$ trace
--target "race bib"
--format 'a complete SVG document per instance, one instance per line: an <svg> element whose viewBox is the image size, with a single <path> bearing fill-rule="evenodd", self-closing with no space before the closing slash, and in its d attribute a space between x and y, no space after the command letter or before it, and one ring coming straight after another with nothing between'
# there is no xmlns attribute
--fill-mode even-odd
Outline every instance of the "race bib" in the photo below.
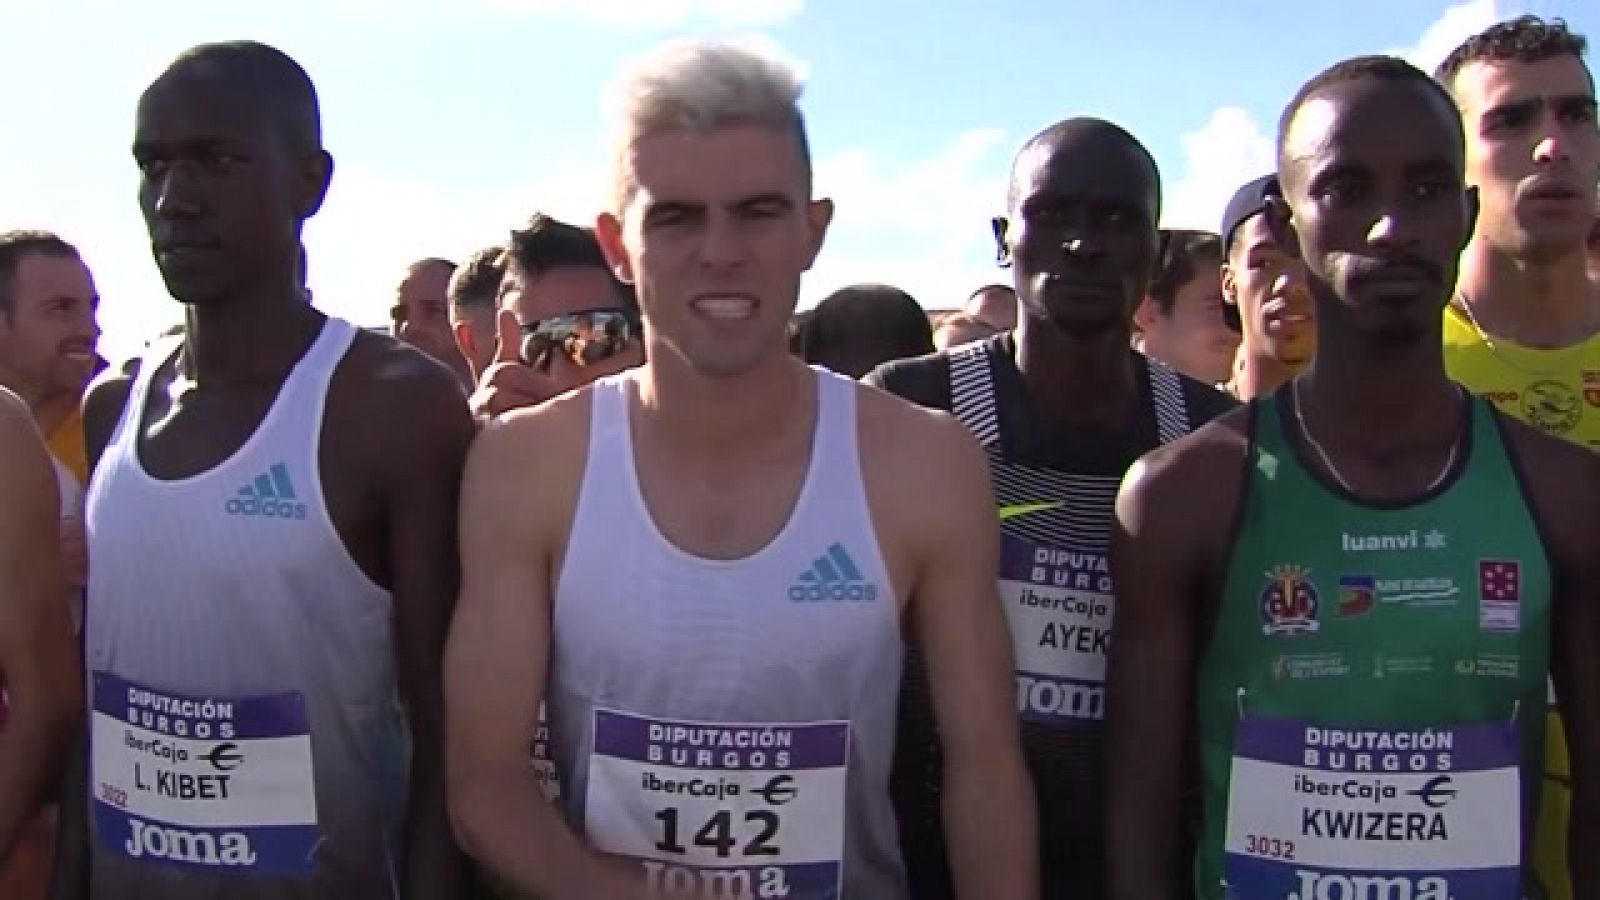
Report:
<svg viewBox="0 0 1600 900"><path fill-rule="evenodd" d="M1099 554L1062 550L1003 533L999 588L1012 635L1016 660L1019 713L1023 719L1056 726L1097 724L1103 718L1105 673L1112 623L1113 601L1107 558Z"/></svg>
<svg viewBox="0 0 1600 900"><path fill-rule="evenodd" d="M1323 728L1291 720L1247 718L1239 722L1229 798L1225 845L1227 878L1234 897L1279 900L1514 900L1521 897L1520 743L1513 725L1498 723L1429 730Z"/></svg>
<svg viewBox="0 0 1600 900"><path fill-rule="evenodd" d="M319 840L308 720L303 697L298 694L226 699L189 697L150 689L104 672L93 675L92 759L93 809L101 845L108 851L143 862L242 876L308 874L314 869L315 849Z"/></svg>
<svg viewBox="0 0 1600 900"><path fill-rule="evenodd" d="M596 709L586 802L586 826L589 842L599 850L639 860L653 889L701 891L720 898L787 898L815 900L839 898L844 835L849 722L731 724L670 721Z"/></svg>

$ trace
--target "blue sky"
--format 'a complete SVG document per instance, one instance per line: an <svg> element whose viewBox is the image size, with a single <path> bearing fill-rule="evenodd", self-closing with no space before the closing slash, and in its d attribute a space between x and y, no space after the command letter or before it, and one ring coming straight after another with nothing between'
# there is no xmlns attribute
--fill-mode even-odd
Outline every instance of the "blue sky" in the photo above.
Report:
<svg viewBox="0 0 1600 900"><path fill-rule="evenodd" d="M1213 228L1232 189L1271 166L1270 137L1280 107L1305 78L1336 59L1367 52L1398 52L1431 66L1461 38L1518 11L1564 16L1578 30L1600 40L1600 4L1590 0L1351 0L1312 4L1230 0L991 0L990 4L902 0L276 0L270 3L182 0L0 0L7 7L0 35L0 82L6 86L5 128L0 133L0 227L48 227L80 245L98 278L107 355L126 356L180 315L156 274L135 203L136 172L128 152L137 95L176 53L201 41L250 37L279 46L306 66L321 92L326 142L338 165L327 204L307 228L311 285L321 308L367 325L381 323L405 263L429 254L460 258L539 210L588 224L603 190L603 92L626 60L666 40L698 34L758 41L802 67L820 190L838 203L835 227L801 299L805 305L850 282L872 280L900 284L930 308L955 305L977 285L1004 277L993 265L986 220L1003 204L1005 173L1017 145L1046 124L1074 115L1099 115L1120 123L1146 142L1163 169L1166 225Z"/></svg>

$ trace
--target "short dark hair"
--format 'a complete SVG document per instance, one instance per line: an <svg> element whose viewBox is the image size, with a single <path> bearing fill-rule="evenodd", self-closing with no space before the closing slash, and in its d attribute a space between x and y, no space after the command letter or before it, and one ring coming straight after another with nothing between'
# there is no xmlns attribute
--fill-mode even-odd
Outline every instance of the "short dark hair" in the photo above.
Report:
<svg viewBox="0 0 1600 900"><path fill-rule="evenodd" d="M821 301L804 321L801 342L805 359L858 379L883 362L933 353L932 327L925 310L905 291L885 284L857 284L837 290Z"/></svg>
<svg viewBox="0 0 1600 900"><path fill-rule="evenodd" d="M15 280L21 260L32 253L55 258L80 258L79 250L52 232L41 230L13 230L0 233L0 313L9 319L14 315L16 299L15 292Z"/></svg>
<svg viewBox="0 0 1600 900"><path fill-rule="evenodd" d="M1469 38L1451 52L1435 69L1434 78L1448 90L1453 90L1454 81L1461 69L1474 62L1500 62L1514 60L1527 63L1563 56L1584 57L1587 47L1586 37L1570 31L1564 19L1558 18L1546 20L1534 15L1524 15L1516 18L1498 23Z"/></svg>
<svg viewBox="0 0 1600 900"><path fill-rule="evenodd" d="M524 227L511 232L505 258L506 271L530 281L553 269L571 267L593 267L611 273L611 269L592 230L575 226L539 212L533 216ZM633 315L638 315L637 299L631 287L617 280L617 292L623 309Z"/></svg>
<svg viewBox="0 0 1600 900"><path fill-rule="evenodd" d="M1161 229L1157 268L1146 292L1156 303L1161 315L1170 316L1173 311L1178 290L1195 278L1204 266L1219 269L1223 259L1221 239L1217 234L1208 231L1179 229Z"/></svg>
<svg viewBox="0 0 1600 900"><path fill-rule="evenodd" d="M967 298L969 302L979 297L994 291L1001 291L1010 295L1015 299L1015 290L1012 286L1000 283L991 283L975 289Z"/></svg>
<svg viewBox="0 0 1600 900"><path fill-rule="evenodd" d="M1283 155L1289 131L1298 113L1307 102L1326 88L1370 78L1393 83L1411 83L1424 85L1442 101L1464 143L1465 133L1454 100L1436 80L1401 58L1382 55L1369 55L1349 59L1336 63L1307 81L1295 94L1280 116L1276 141L1276 152L1280 181L1285 181L1289 170Z"/></svg>
<svg viewBox="0 0 1600 900"><path fill-rule="evenodd" d="M314 83L300 64L278 48L255 41L242 40L197 45L179 54L155 84L182 76L225 79L234 87L240 88L274 121L274 133L293 151L302 152L322 149L320 105Z"/></svg>
<svg viewBox="0 0 1600 900"><path fill-rule="evenodd" d="M452 275L447 292L448 301L452 312L459 314L463 309L472 308L493 307L497 299L499 289L506 267L504 246L497 245L483 248L473 253Z"/></svg>

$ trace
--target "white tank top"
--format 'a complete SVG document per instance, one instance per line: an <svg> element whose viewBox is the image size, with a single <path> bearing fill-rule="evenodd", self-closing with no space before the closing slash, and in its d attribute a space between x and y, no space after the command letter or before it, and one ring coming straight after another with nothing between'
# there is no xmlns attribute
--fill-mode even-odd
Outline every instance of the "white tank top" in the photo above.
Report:
<svg viewBox="0 0 1600 900"><path fill-rule="evenodd" d="M330 379L356 334L352 325L331 318L286 380L258 428L233 455L206 472L178 480L156 480L143 467L136 448L152 376L177 353L177 342L158 344L144 359L124 412L90 483L86 516L90 555L86 640L92 706L93 895L114 900L161 896L170 900L397 897L395 851L405 802L407 745L397 697L391 597L351 560L325 506L318 460L324 409Z"/></svg>
<svg viewBox="0 0 1600 900"><path fill-rule="evenodd" d="M860 468L854 382L819 370L817 419L808 472L790 518L770 544L742 560L711 560L690 555L664 538L645 505L635 468L629 418L633 379L626 373L594 384L587 460L567 550L555 593L548 701L551 747L561 772L567 820L596 849L639 860L650 881L670 887L721 886L723 896L896 900L907 896L888 787L903 651L896 600L871 520Z"/></svg>

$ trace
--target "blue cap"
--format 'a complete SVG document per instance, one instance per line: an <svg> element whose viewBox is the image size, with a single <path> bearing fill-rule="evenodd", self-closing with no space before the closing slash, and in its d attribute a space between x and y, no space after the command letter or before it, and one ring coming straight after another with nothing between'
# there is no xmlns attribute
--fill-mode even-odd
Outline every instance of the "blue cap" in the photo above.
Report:
<svg viewBox="0 0 1600 900"><path fill-rule="evenodd" d="M1265 209L1267 197L1283 195L1276 174L1269 174L1256 179L1239 188L1227 205L1220 232L1224 257L1230 253L1232 241L1238 228L1247 220Z"/></svg>

